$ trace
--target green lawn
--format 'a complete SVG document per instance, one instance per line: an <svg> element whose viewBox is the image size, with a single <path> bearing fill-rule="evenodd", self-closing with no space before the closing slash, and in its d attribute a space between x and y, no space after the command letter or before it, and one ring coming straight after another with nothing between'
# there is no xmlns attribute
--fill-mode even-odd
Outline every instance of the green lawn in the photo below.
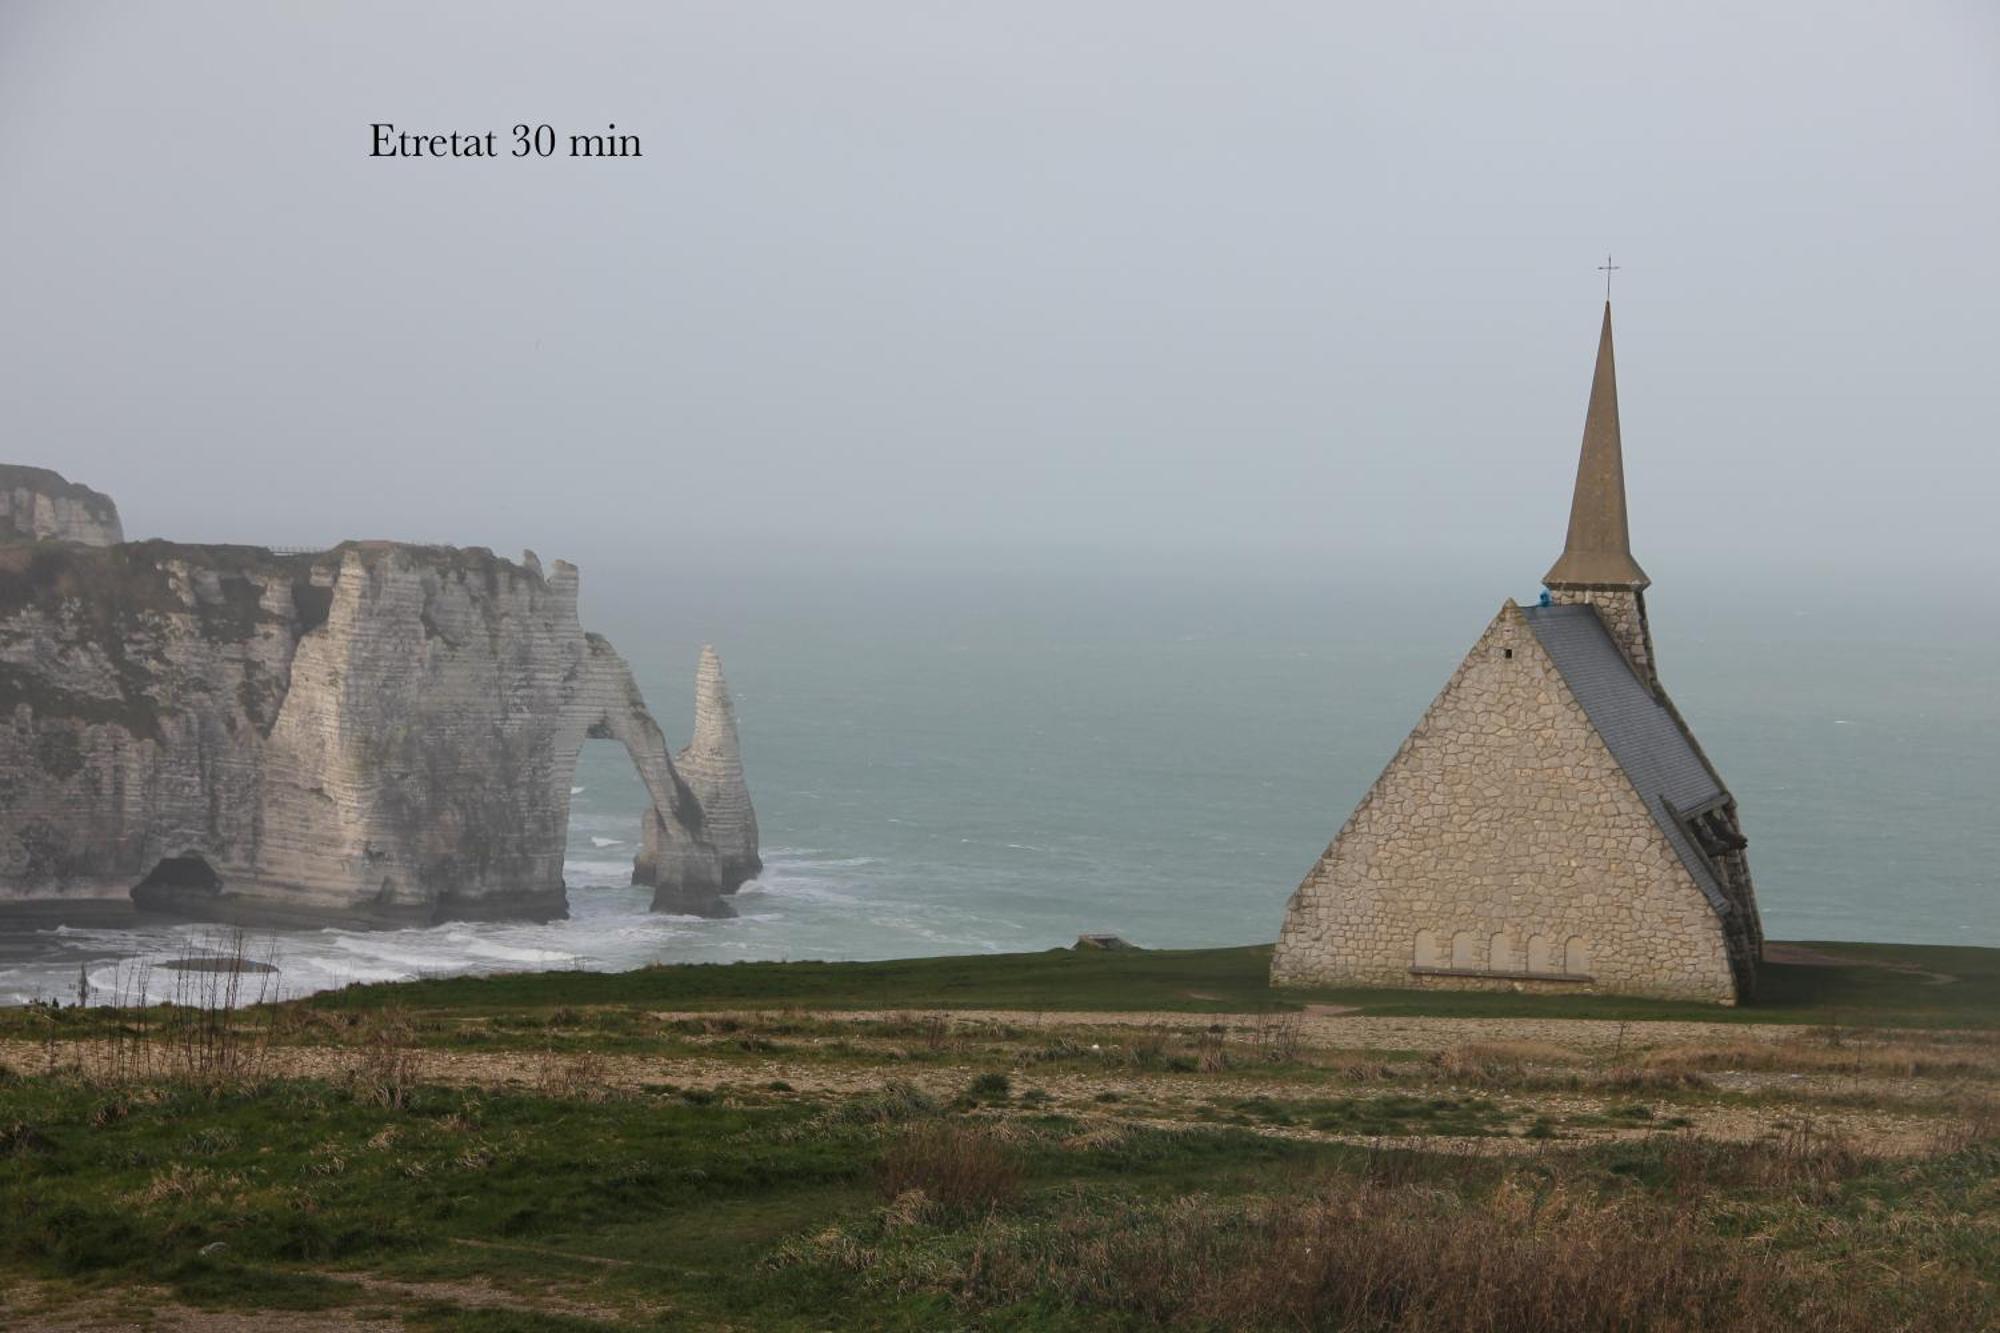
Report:
<svg viewBox="0 0 2000 1333"><path fill-rule="evenodd" d="M343 1308L380 1325L456 1330L661 1329L1311 1327L1421 1330L1532 1327L1562 1333L1609 1328L1862 1329L1983 1327L2000 1313L1992 1232L2000 1142L1968 1142L1918 1162L1876 1162L1804 1139L1735 1147L1665 1136L1505 1160L1259 1136L1240 1128L1162 1129L1011 1108L1003 1132L986 1102L944 1103L896 1086L831 1102L740 1088L725 1103L656 1091L597 1098L420 1085L391 1100L369 1084L290 1080L217 1086L103 1085L62 1077L0 1079L0 1293L28 1278L60 1306L110 1299L132 1320L166 1304L251 1311L281 1327L289 1312ZM1481 1102L1414 1102L1361 1116L1351 1102L1251 1100L1221 1108L1249 1124L1329 1117L1344 1128L1394 1111L1381 1133L1429 1117L1459 1132L1486 1132Z"/></svg>
<svg viewBox="0 0 2000 1333"><path fill-rule="evenodd" d="M873 1009L1163 1010L1193 1012L1284 1011L1315 1003L1341 1004L1372 1015L1682 1019L1888 1026L2000 1027L2000 950L1935 946L1823 943L1809 946L1845 961L1843 966L1764 965L1758 1002L1738 1008L1594 996L1362 989L1275 990L1267 983L1271 945L1203 950L1053 951L856 963L788 962L656 966L623 973L549 972L352 987L305 1001L321 1008L369 1008L389 1004L472 1013L560 1005L620 1005L664 1009L776 1008Z"/></svg>
<svg viewBox="0 0 2000 1333"><path fill-rule="evenodd" d="M0 1273L94 1287L157 1284L184 1304L276 1311L371 1305L351 1272L430 1284L476 1279L531 1296L589 1282L593 1298L656 1326L701 1328L740 1318L757 1327L825 1327L825 1310L837 1304L848 1326L927 1328L943 1308L935 1297L876 1292L833 1271L775 1271L766 1260L779 1240L836 1225L865 1226L882 1202L874 1173L883 1142L903 1124L952 1118L951 1109L899 1090L830 1105L774 1094L736 1093L733 1104L689 1103L668 1092L588 1101L491 1090L418 1088L397 1108L350 1087L300 1080L212 1090L152 1085L122 1090L43 1079L0 1081L0 1204L11 1221L0 1232ZM1084 1151L1057 1146L1073 1123L1047 1116L1008 1153L1030 1187L1108 1187L1141 1194L1269 1188L1312 1163L1354 1159L1354 1150L1255 1137L1227 1129L1199 1135L1135 1132ZM553 1328L560 1322L439 1310L443 1327Z"/></svg>
<svg viewBox="0 0 2000 1333"><path fill-rule="evenodd" d="M990 1035L942 1049L954 1086L922 1088L928 1011L956 1008L1282 1012L1316 1000L1379 1014L1566 1016L2000 1027L2000 950L1822 944L1836 965L1768 967L1762 1004L1736 1010L1589 997L1402 991L1273 992L1266 983L1270 948L1046 953L865 963L767 963L517 975L350 988L263 1011L271 1026L150 1011L17 1009L0 1013L0 1035L48 1037L0 1086L0 1326L20 1316L7 1293L28 1282L69 1312L110 1300L128 1322L168 1303L260 1313L340 1309L385 1327L494 1332L594 1328L1346 1328L1392 1330L1531 1327L1562 1333L1617 1327L1864 1330L1991 1326L2000 1315L2000 1254L1993 1249L2000 1120L1976 1080L1924 1110L1940 1132L1915 1158L1875 1159L1814 1127L1832 1101L1773 1102L1770 1137L1744 1145L1680 1135L1687 1104L1653 1092L1592 1095L1587 1080L1538 1105L1545 1073L1462 1088L1430 1063L1303 1066L1239 1041L1226 1067L1184 1062L1196 1101L1177 1122L1171 1090L1129 1088L1144 1034L1098 1063L1070 1062L1030 1024L1013 1047ZM339 1049L348 1073L266 1078L253 1058L229 1073L132 1078L71 1061L74 1040L130 1034L142 1017L161 1056L236 1028ZM659 1021L650 1010L896 1009L894 1043L804 1040L819 1025L799 1015ZM472 1041L503 1058L485 1087L426 1083L419 1049ZM1381 1137L1437 1134L1539 1142L1506 1159L1381 1146ZM754 1067L769 1057L879 1066L844 1093ZM676 1088L675 1055L727 1060L732 1042L745 1054L734 1082ZM632 1048L654 1063L622 1088L591 1074L590 1057ZM1587 1121L1650 1135L1625 1142L1575 1143L1568 1131ZM1992 1038L1944 1034L1945 1057ZM1054 1097L1055 1075L1100 1081ZM1349 1143L1289 1137L1314 1131L1361 1137Z"/></svg>

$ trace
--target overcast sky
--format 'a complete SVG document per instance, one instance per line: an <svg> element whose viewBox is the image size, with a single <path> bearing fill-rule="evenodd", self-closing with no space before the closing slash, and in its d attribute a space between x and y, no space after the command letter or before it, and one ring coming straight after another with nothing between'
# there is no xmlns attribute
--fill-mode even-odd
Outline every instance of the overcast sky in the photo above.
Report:
<svg viewBox="0 0 2000 1333"><path fill-rule="evenodd" d="M705 549L784 566L849 559L1377 570L1505 567L1529 586L1559 547L1599 316L1604 252L1612 251L1635 550L1654 575L2000 576L2000 9L1986 0L1795 0L1791 3L1485 4L655 2L629 5L0 3L0 457L53 467L115 495L133 535L308 543L371 535L492 545L625 567ZM373 121L421 132L506 132L516 122L640 135L642 159L377 160L368 156Z"/></svg>

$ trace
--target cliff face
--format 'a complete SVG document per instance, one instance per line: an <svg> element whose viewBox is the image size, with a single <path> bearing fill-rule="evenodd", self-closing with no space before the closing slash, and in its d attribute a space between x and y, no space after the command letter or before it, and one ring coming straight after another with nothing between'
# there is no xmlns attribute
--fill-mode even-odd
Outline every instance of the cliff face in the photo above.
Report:
<svg viewBox="0 0 2000 1333"><path fill-rule="evenodd" d="M116 504L106 495L67 480L55 472L40 468L0 464L0 542L46 540L97 546L112 545L124 541Z"/></svg>
<svg viewBox="0 0 2000 1333"><path fill-rule="evenodd" d="M202 547L153 542L94 549L46 544L0 547L0 894L133 896L144 905L196 916L306 923L406 924L472 916L559 916L565 909L562 867L575 758L586 737L610 737L624 743L650 794L646 870L680 909L726 913L722 896L739 885L740 845L726 859L621 658L577 623L577 571L561 561L547 577L531 553L519 564L482 551L357 542L315 555L279 556L258 548Z"/></svg>
<svg viewBox="0 0 2000 1333"><path fill-rule="evenodd" d="M697 674L695 722L690 744L677 755L677 766L703 813L707 840L717 851L724 892L732 892L761 871L756 820L743 772L733 702L713 647L703 646ZM654 911L705 911L703 902L688 899L675 885L673 875L659 873L663 860L671 867L673 826L657 818L645 820L643 849L635 867L634 882L655 885Z"/></svg>

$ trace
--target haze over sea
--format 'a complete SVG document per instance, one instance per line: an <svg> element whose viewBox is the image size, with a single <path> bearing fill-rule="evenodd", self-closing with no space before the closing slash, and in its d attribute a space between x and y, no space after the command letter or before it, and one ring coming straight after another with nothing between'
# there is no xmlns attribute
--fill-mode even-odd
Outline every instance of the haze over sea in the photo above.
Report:
<svg viewBox="0 0 2000 1333"><path fill-rule="evenodd" d="M628 881L643 796L621 748L590 744L577 774L568 854L571 918L549 924L451 923L423 930L279 932L251 942L281 968L276 988L289 996L344 983L534 968L624 969L658 961L885 957L1052 948L1094 930L1165 948L1272 940L1288 896L1505 596L1533 600L1536 568L1509 583L1482 570L1454 583L1132 573L983 575L955 571L729 575L691 573L684 564L654 572L585 576L585 621L621 647L675 745L686 741L698 644L716 642L734 691L768 867L728 922L652 916ZM2000 864L2000 698L1993 672L2000 622L1942 596L1793 579L1662 577L1649 598L1664 680L1742 805L1766 928L1771 937L2000 945L1993 867ZM129 988L144 969L214 940L210 926L0 928L0 1003L74 995L80 970L101 995ZM152 993L171 990L172 974L152 972Z"/></svg>

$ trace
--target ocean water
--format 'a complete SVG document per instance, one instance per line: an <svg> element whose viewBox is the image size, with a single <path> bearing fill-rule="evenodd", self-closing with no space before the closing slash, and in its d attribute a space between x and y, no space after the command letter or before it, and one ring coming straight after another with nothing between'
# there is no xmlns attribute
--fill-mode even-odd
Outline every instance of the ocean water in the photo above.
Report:
<svg viewBox="0 0 2000 1333"><path fill-rule="evenodd" d="M973 576L903 572L689 581L586 576L586 618L625 652L670 738L685 739L698 644L715 641L734 690L768 869L726 922L655 916L628 882L644 795L619 747L589 744L577 773L566 869L571 917L551 924L447 924L419 931L289 931L255 937L250 948L280 968L270 987L286 996L356 982L526 969L623 969L658 961L887 957L1049 948L1096 930L1167 948L1272 940L1287 898L1506 594L1531 599L1535 586L1401 588L1148 575ZM1693 580L1654 589L1650 603L1664 680L1742 804L1766 927L1773 937L1999 945L2000 699L1994 676L2000 617L1968 623L1958 607L1832 590L1757 604ZM156 997L174 984L156 964L217 942L212 927L125 922L0 924L0 1003L74 994L80 974L101 997L145 982Z"/></svg>

